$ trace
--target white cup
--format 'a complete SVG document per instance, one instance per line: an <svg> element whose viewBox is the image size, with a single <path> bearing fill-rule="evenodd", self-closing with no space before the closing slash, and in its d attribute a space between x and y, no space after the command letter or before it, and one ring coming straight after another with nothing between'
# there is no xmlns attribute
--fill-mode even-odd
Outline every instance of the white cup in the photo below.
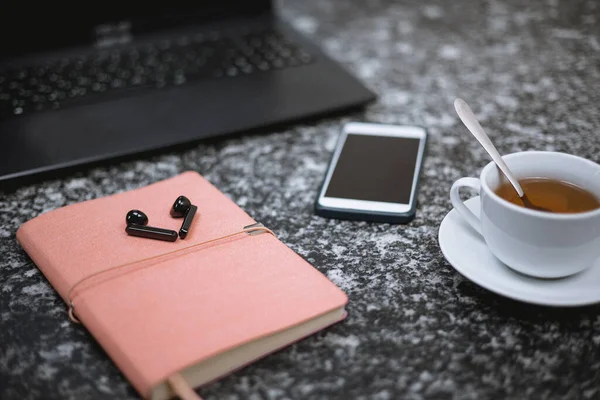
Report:
<svg viewBox="0 0 600 400"><path fill-rule="evenodd" d="M451 202L457 211L477 232L481 234L490 250L498 259L511 268L521 273L540 278L560 278L577 273L593 265L600 257L600 209L579 213L567 214L536 211L515 205L495 194L494 190L503 182L508 182L494 163L490 162L482 171L479 179L473 178L461 178L453 184L450 193ZM530 151L506 155L503 158L517 179L529 177L544 177L567 181L586 189L600 198L600 165L580 157L557 152ZM480 218L476 217L465 205L458 194L461 187L469 187L476 190L480 196Z"/></svg>

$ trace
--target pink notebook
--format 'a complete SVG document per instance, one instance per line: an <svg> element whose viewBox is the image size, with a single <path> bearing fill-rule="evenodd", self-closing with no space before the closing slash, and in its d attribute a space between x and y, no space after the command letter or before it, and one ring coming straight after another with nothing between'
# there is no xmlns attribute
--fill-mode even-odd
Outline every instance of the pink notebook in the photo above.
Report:
<svg viewBox="0 0 600 400"><path fill-rule="evenodd" d="M41 215L23 224L16 233L18 241L68 305L72 303L75 316L93 335L143 398L165 399L181 393L174 388L173 376L193 388L209 382L344 318L347 296L322 274L270 233L259 230L251 234L242 232L243 227L257 223L232 201L197 173L187 172L175 177L138 189L64 207ZM182 221L169 216L169 211L175 198L184 194L199 208L186 240L166 242L130 236L125 233L125 214L132 209L141 209L149 216L149 225L178 230ZM205 244L200 244L230 234L234 236Z"/></svg>

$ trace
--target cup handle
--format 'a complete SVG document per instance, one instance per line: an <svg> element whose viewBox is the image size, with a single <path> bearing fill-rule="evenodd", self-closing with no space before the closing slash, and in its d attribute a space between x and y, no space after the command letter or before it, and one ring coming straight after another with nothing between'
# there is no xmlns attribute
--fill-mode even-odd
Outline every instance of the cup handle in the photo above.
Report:
<svg viewBox="0 0 600 400"><path fill-rule="evenodd" d="M480 180L476 178L466 177L458 180L451 186L450 195L451 203L456 210L466 221L474 229L481 235L483 236L481 228L481 223L478 217L470 210L469 210L460 197L459 191L461 187L468 187L476 190L479 195L480 191Z"/></svg>

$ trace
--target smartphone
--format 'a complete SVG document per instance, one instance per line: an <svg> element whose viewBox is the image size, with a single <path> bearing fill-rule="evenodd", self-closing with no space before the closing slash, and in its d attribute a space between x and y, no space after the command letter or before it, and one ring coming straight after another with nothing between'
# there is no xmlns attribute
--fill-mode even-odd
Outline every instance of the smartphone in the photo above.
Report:
<svg viewBox="0 0 600 400"><path fill-rule="evenodd" d="M315 205L315 212L322 217L394 223L408 223L415 217L419 177L424 157L427 132L424 127L408 125L395 125L353 122L345 125L340 135Z"/></svg>

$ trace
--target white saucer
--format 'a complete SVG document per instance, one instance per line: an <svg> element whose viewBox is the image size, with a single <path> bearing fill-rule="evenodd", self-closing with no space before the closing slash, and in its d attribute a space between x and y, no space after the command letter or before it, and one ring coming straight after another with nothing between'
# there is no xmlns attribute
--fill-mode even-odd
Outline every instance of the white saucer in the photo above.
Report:
<svg viewBox="0 0 600 400"><path fill-rule="evenodd" d="M588 269L569 277L554 280L532 278L516 272L509 268L495 257L486 246L484 239L467 224L454 209L449 212L440 225L438 238L441 250L448 262L462 275L477 284L495 293L517 300L534 304L550 306L579 306L592 304L600 302L600 262ZM464 202L478 217L480 209L480 202L479 197L475 197Z"/></svg>

